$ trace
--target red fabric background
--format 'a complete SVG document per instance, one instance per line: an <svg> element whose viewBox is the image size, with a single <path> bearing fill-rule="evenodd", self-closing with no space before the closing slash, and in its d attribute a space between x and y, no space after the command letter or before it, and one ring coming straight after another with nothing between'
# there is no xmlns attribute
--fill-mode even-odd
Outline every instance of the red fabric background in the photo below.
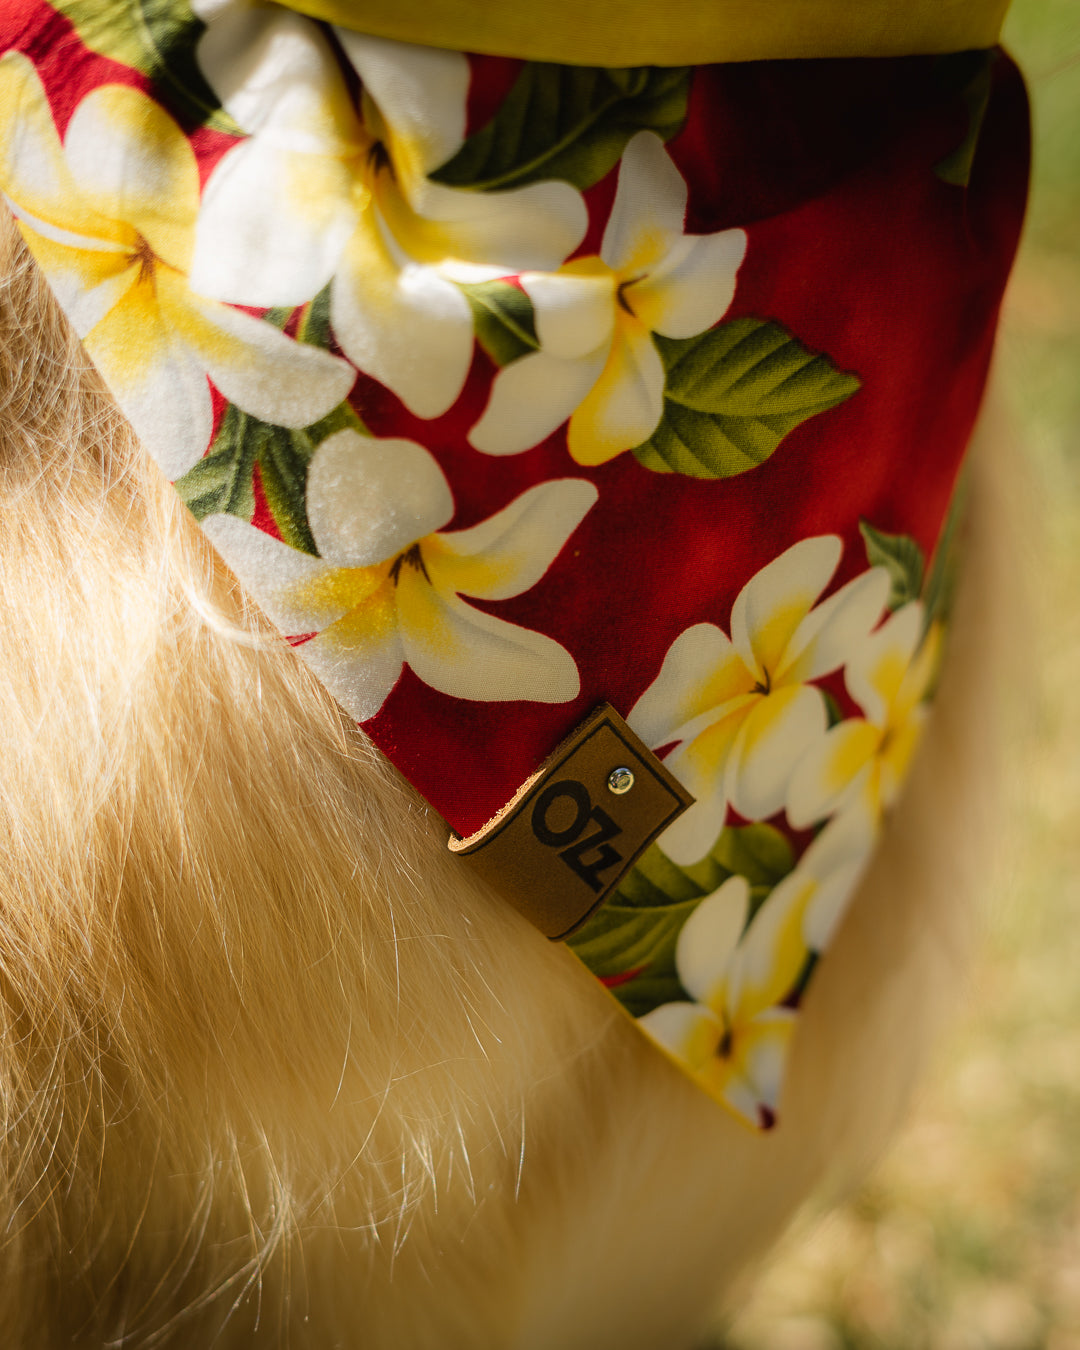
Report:
<svg viewBox="0 0 1080 1350"><path fill-rule="evenodd" d="M486 403L490 364L479 352L463 399L438 423L414 420L387 391L361 378L353 400L375 434L411 436L432 449L453 486L458 510L451 528L463 528L501 508L535 481L560 475L591 478L601 497L543 581L526 595L489 607L503 618L542 630L565 645L578 658L583 690L572 705L475 704L446 697L423 685L407 667L383 709L364 728L456 830L468 834L486 822L568 731L602 700L626 714L656 675L670 643L688 625L707 620L728 629L731 603L751 576L799 538L836 532L846 545L834 587L868 566L857 521L914 536L930 558L983 393L1001 297L1017 243L1026 193L1029 141L1025 93L1016 67L1004 56L995 63L993 88L968 189L947 184L932 169L965 135L965 111L960 99L942 94L931 58L753 64L696 70L690 118L668 150L690 184L689 233L745 225L750 240L729 318L751 315L775 320L863 382L855 397L793 430L766 464L736 478L708 482L651 473L627 453L596 469L585 469L568 457L564 429L526 454L496 459L471 450L464 438ZM597 250L616 172L587 194L598 221L579 253Z"/></svg>
<svg viewBox="0 0 1080 1350"><path fill-rule="evenodd" d="M936 59L805 61L702 67L694 72L687 125L667 148L691 188L686 230L701 234L741 225L750 238L729 318L772 318L863 383L852 399L796 428L764 465L733 479L706 481L649 472L629 452L594 470L575 464L566 451L565 428L527 453L497 459L472 450L465 438L486 404L494 368L478 348L465 392L448 414L432 422L414 418L387 389L361 374L351 399L375 435L409 437L431 449L450 481L457 507L451 528L464 528L500 510L536 481L580 476L595 481L601 497L542 581L521 597L488 606L493 614L552 636L573 653L581 673L581 694L573 704L476 703L450 698L421 683L407 666L381 711L364 728L457 832L472 833L495 812L571 728L602 700L626 714L655 677L670 643L690 624L707 620L727 630L732 600L754 573L798 540L820 533L840 534L846 547L834 587L867 567L858 521L913 536L931 556L983 392L1001 297L1021 228L1028 169L1027 107L1021 77L1006 56L999 57L969 187L949 185L933 169L962 140L967 126L964 99L944 85ZM78 100L97 83L121 82L147 88L145 77L84 49L66 21L37 0L7 0L6 42L32 56L48 89L61 135ZM469 128L484 124L511 85L519 63L475 57ZM586 193L592 224L579 253L597 252L617 181L615 170ZM204 180L232 141L222 133L188 126Z"/></svg>

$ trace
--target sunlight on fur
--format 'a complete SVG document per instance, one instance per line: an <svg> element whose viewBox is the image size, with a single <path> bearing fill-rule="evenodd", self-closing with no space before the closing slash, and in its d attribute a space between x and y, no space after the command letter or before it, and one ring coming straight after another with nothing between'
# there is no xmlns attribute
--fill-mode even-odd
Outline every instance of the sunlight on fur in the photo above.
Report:
<svg viewBox="0 0 1080 1350"><path fill-rule="evenodd" d="M0 248L0 473L4 766L0 787L0 1106L2 1110L0 1316L5 1346L339 1346L468 1348L689 1347L722 1288L772 1241L810 1189L870 1160L900 1115L926 1044L960 983L986 805L997 611L1005 581L987 541L1002 532L984 455L973 478L969 563L932 734L875 866L808 997L779 1130L759 1137L728 1116L656 1053L566 950L548 943L445 851L445 827L377 754L243 598L109 401L9 225Z"/></svg>

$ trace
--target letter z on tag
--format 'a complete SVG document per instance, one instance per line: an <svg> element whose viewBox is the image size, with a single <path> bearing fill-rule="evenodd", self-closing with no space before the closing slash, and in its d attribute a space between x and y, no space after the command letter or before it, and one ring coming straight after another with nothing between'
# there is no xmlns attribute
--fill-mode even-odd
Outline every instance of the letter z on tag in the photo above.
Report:
<svg viewBox="0 0 1080 1350"><path fill-rule="evenodd" d="M450 850L464 857L526 917L551 939L566 938L601 903L649 844L693 802L693 798L609 705L601 705L567 738L489 823L468 838L450 837Z"/></svg>

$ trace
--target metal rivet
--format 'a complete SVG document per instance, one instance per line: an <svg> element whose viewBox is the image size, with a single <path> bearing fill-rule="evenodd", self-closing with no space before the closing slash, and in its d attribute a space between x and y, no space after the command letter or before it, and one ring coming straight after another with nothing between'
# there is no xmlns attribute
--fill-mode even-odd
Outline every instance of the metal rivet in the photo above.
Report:
<svg viewBox="0 0 1080 1350"><path fill-rule="evenodd" d="M615 795L623 795L631 789L635 780L633 772L627 766L621 766L612 770L607 779L608 790Z"/></svg>

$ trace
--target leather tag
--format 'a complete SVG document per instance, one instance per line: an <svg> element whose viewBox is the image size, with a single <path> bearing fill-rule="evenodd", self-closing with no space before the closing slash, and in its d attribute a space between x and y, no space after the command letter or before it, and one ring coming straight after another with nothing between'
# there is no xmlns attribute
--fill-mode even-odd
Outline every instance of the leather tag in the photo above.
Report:
<svg viewBox="0 0 1080 1350"><path fill-rule="evenodd" d="M605 704L595 709L526 782L494 818L467 839L451 835L450 850L465 857L541 931L554 940L567 937L601 903L648 845L695 800L612 708Z"/></svg>

